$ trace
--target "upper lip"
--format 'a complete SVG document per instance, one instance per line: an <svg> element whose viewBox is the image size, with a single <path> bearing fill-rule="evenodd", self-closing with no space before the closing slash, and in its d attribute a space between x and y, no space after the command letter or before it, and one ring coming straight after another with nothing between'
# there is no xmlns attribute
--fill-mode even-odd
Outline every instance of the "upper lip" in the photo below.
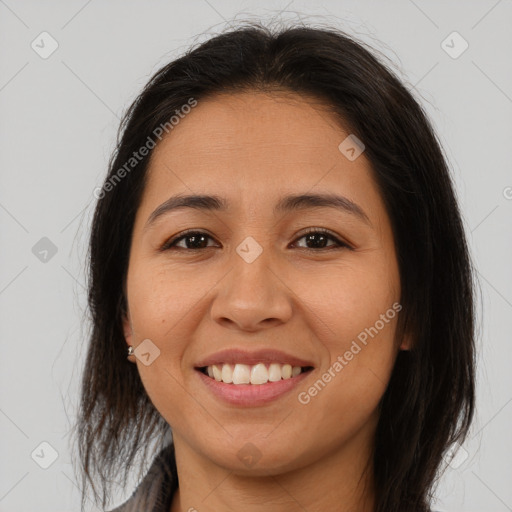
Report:
<svg viewBox="0 0 512 512"><path fill-rule="evenodd" d="M208 366L217 365L226 363L231 364L240 364L255 365L259 363L270 363L289 364L293 366L302 366L300 367L314 366L311 362L305 360L278 350L272 349L262 349L251 351L235 348L230 348L215 353L203 359L196 364L196 368L202 368Z"/></svg>

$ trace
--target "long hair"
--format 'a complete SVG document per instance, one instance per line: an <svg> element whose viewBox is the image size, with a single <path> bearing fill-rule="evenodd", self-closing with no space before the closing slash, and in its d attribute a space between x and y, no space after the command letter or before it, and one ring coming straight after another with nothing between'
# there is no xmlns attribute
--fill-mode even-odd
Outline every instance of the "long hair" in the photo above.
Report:
<svg viewBox="0 0 512 512"><path fill-rule="evenodd" d="M119 129L117 145L95 210L89 248L88 303L92 326L83 376L77 430L83 489L90 483L97 503L100 498L95 483L101 484L101 503L104 508L114 478L124 470L124 483L141 449L145 457L151 438L163 439L171 429L149 400L134 364L127 361L122 319L126 311L125 283L134 218L145 186L147 165L152 151L131 167L125 166L135 152L184 105L220 93L254 90L281 90L320 99L344 127L361 140L391 221L400 272L402 309L397 326L397 337L409 332L413 341L412 350L400 352L381 403L373 463L377 512L427 511L445 452L456 442L463 443L473 417L475 396L474 273L451 177L440 143L422 107L394 73L361 42L337 29L296 26L274 30L257 23L248 23L196 45L179 58L166 65L153 76L125 114Z"/></svg>

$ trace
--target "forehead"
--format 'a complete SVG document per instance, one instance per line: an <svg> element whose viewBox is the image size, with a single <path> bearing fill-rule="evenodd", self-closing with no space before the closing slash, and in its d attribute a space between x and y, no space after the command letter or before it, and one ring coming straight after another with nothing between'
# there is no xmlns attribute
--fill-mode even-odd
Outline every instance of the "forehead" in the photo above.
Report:
<svg viewBox="0 0 512 512"><path fill-rule="evenodd" d="M246 92L219 95L200 101L154 149L148 169L148 192L170 189L190 193L211 192L214 186L216 190L251 191L253 199L262 193L266 198L271 190L296 188L297 194L316 186L349 188L358 185L372 187L370 166L364 154L350 162L337 147L351 133L344 128L327 106L315 99L282 92L269 93Z"/></svg>
<svg viewBox="0 0 512 512"><path fill-rule="evenodd" d="M166 136L154 151L154 159L163 156L167 159L171 150L182 160L199 162L205 158L210 161L212 156L222 159L230 160L237 157L246 160L257 156L258 160L272 162L276 150L286 150L286 157L306 158L310 155L318 160L318 151L324 150L330 145L337 146L336 142L344 133L327 106L321 104L316 100L287 93L269 93L247 92L243 93L217 95L204 100L199 100L197 106L179 122L170 134Z"/></svg>

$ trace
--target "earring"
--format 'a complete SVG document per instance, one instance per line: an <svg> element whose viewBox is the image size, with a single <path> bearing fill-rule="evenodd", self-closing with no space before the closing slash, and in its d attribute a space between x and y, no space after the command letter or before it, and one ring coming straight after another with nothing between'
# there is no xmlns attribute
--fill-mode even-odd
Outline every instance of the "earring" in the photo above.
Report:
<svg viewBox="0 0 512 512"><path fill-rule="evenodd" d="M129 358L134 355L134 350L132 346L130 345L128 348L128 354L127 359L132 362L134 362Z"/></svg>

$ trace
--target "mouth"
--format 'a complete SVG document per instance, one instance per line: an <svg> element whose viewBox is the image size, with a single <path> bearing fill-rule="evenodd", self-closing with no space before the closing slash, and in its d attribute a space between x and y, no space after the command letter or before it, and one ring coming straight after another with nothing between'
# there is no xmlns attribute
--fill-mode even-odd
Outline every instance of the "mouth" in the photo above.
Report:
<svg viewBox="0 0 512 512"><path fill-rule="evenodd" d="M313 370L314 366L292 366L291 364L269 363L260 362L254 365L243 364L239 363L233 364L226 363L194 368L207 377L213 380L234 386L245 385L261 385L275 383L283 380L294 379Z"/></svg>
<svg viewBox="0 0 512 512"><path fill-rule="evenodd" d="M195 367L196 373L206 390L223 403L232 406L248 408L261 407L288 396L295 389L303 385L314 371L314 366L291 366L290 364L270 363L261 362L253 365L233 363L216 364L205 366Z"/></svg>

